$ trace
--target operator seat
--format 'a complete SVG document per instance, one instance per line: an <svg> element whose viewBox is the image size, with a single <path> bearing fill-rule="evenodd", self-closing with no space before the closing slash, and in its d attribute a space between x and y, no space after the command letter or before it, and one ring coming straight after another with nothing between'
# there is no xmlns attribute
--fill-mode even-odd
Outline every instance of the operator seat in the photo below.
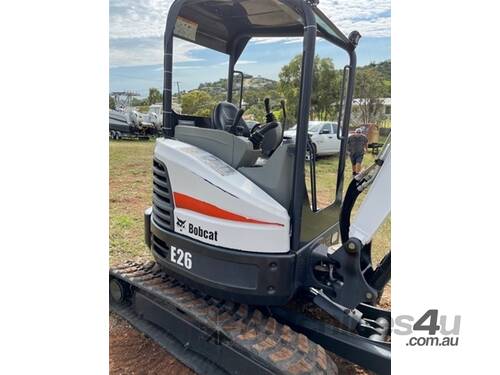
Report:
<svg viewBox="0 0 500 375"><path fill-rule="evenodd" d="M214 128L218 130L230 131L234 120L239 110L239 108L230 102L224 101L217 104L212 113L211 121ZM282 125L278 123L278 126L265 134L264 139L261 145L262 154L266 157L270 157L281 143L283 139ZM252 129L250 129L247 123L242 118L238 125L242 130L241 135L245 137L250 137ZM255 128L265 126L265 124L257 126L256 124Z"/></svg>
<svg viewBox="0 0 500 375"><path fill-rule="evenodd" d="M211 119L212 125L215 129L229 131L238 112L239 108L233 104L227 101L223 101L218 104L213 110ZM238 125L242 127L243 131L243 136L248 137L250 136L250 131L248 126L245 121L241 119Z"/></svg>

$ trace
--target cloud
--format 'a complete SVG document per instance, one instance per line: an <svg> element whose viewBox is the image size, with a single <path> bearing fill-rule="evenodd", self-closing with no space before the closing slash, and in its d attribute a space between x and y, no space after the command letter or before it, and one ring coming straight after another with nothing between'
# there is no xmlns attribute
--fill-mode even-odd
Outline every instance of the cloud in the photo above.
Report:
<svg viewBox="0 0 500 375"><path fill-rule="evenodd" d="M322 0L319 6L328 17L332 19L337 26L344 34L348 35L351 31L356 30L360 32L365 37L390 37L391 5L389 0L346 0L328 1Z"/></svg>
<svg viewBox="0 0 500 375"><path fill-rule="evenodd" d="M139 1L133 0L110 0L109 18L110 26L110 39L114 39L123 38L127 39L132 38L162 38L168 11L174 0L143 0Z"/></svg>
<svg viewBox="0 0 500 375"><path fill-rule="evenodd" d="M132 66L139 65L160 64L162 61L162 55L163 55L161 38L155 38L150 37L146 38L126 38L110 39L110 63L111 67L122 66Z"/></svg>
<svg viewBox="0 0 500 375"><path fill-rule="evenodd" d="M168 12L173 0L110 0L110 33L110 66L119 66L150 65L161 64L163 60L163 33ZM390 0L321 0L319 7L346 35L353 30L358 30L365 37L390 37L390 24L391 20L390 7ZM197 47L187 42L181 41L176 44L176 62L199 61L193 56L193 52ZM260 38L254 42L260 44L271 43L297 43L301 38Z"/></svg>
<svg viewBox="0 0 500 375"><path fill-rule="evenodd" d="M206 68L206 66L198 65L174 65L174 70L183 70L198 69L202 69ZM163 72L163 66L158 70L162 70Z"/></svg>
<svg viewBox="0 0 500 375"><path fill-rule="evenodd" d="M391 19L391 9L389 0L320 0L319 7L346 36L352 31L356 30L360 32L363 37L390 37ZM267 37L265 38L257 38L252 41L257 44L282 43L288 44L301 42L303 38L283 38L285 37L273 38Z"/></svg>
<svg viewBox="0 0 500 375"><path fill-rule="evenodd" d="M258 63L258 61L244 60L238 60L237 64L239 65L243 65L254 64Z"/></svg>
<svg viewBox="0 0 500 375"><path fill-rule="evenodd" d="M110 40L110 67L128 66L151 65L163 64L163 37L145 37L143 38L118 38ZM193 56L193 52L203 48L190 43L176 39L174 43L174 48L176 52L174 56L174 63L181 63L197 61L203 61L203 59Z"/></svg>

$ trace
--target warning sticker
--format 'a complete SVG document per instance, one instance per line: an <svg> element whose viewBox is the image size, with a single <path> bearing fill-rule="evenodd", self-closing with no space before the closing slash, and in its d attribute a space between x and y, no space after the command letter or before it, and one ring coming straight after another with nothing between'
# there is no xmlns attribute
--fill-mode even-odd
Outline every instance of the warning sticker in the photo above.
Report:
<svg viewBox="0 0 500 375"><path fill-rule="evenodd" d="M177 17L176 22L174 33L177 36L193 41L195 41L198 27L198 24L185 18L181 17Z"/></svg>

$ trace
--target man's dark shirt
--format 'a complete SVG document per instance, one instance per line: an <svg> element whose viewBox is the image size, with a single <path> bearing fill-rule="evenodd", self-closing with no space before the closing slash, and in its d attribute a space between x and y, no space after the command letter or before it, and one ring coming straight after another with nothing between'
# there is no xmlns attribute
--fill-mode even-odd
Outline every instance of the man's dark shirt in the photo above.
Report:
<svg viewBox="0 0 500 375"><path fill-rule="evenodd" d="M348 150L351 153L364 153L365 148L368 144L368 140L366 136L362 134L358 133L356 133L349 136L347 144Z"/></svg>

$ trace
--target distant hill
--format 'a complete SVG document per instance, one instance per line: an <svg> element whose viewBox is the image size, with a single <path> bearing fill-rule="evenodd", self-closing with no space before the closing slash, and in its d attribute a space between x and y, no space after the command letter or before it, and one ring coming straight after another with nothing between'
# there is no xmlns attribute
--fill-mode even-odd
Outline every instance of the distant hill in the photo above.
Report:
<svg viewBox="0 0 500 375"><path fill-rule="evenodd" d="M262 91L266 91L276 90L278 86L278 82L274 80L262 77L259 76L255 77L251 75L245 75L244 82L244 91L251 91L257 93ZM196 90L200 90L208 92L210 95L215 96L225 95L227 88L227 79L220 79L215 82L209 82L200 84ZM236 78L234 86L236 95L239 91L239 80Z"/></svg>
<svg viewBox="0 0 500 375"><path fill-rule="evenodd" d="M270 95L278 89L278 83L277 81L259 76L245 75L244 84L244 91L248 93L250 92L254 93L258 98L261 93L262 98L268 95ZM208 82L200 84L196 90L202 90L207 92L212 96L222 99L224 99L227 88L227 79L224 78L214 82ZM371 63L364 66L358 67L358 71L370 68L374 68L381 73L385 80L390 81L391 79L391 61L387 60L379 63ZM239 91L239 84L237 78L234 86L236 96Z"/></svg>
<svg viewBox="0 0 500 375"><path fill-rule="evenodd" d="M266 96L271 99L272 110L279 114L281 113L279 105L281 99L283 99L283 94L279 89L279 82L272 79L246 74L244 80L244 92L243 99L247 110L245 113L246 119L253 119L257 121L264 121L265 115L263 100ZM213 82L209 82L201 83L196 89L182 92L180 101L178 94L174 94L173 101L178 108L182 108L183 104L186 108L191 108L188 102L204 99L191 114L204 115L211 112L216 103L226 100L227 86L227 79L223 78ZM372 63L362 67L358 67L358 71L362 71L365 69L376 69L380 74L385 82L387 89L382 97L390 97L391 64L390 60L378 63ZM239 77L235 77L233 96L236 103L239 99L239 91L240 85ZM199 96L198 91L206 92L205 98ZM293 119L292 109L288 112L290 120ZM338 69L338 77L341 77L342 71ZM186 100L186 103L180 103Z"/></svg>

